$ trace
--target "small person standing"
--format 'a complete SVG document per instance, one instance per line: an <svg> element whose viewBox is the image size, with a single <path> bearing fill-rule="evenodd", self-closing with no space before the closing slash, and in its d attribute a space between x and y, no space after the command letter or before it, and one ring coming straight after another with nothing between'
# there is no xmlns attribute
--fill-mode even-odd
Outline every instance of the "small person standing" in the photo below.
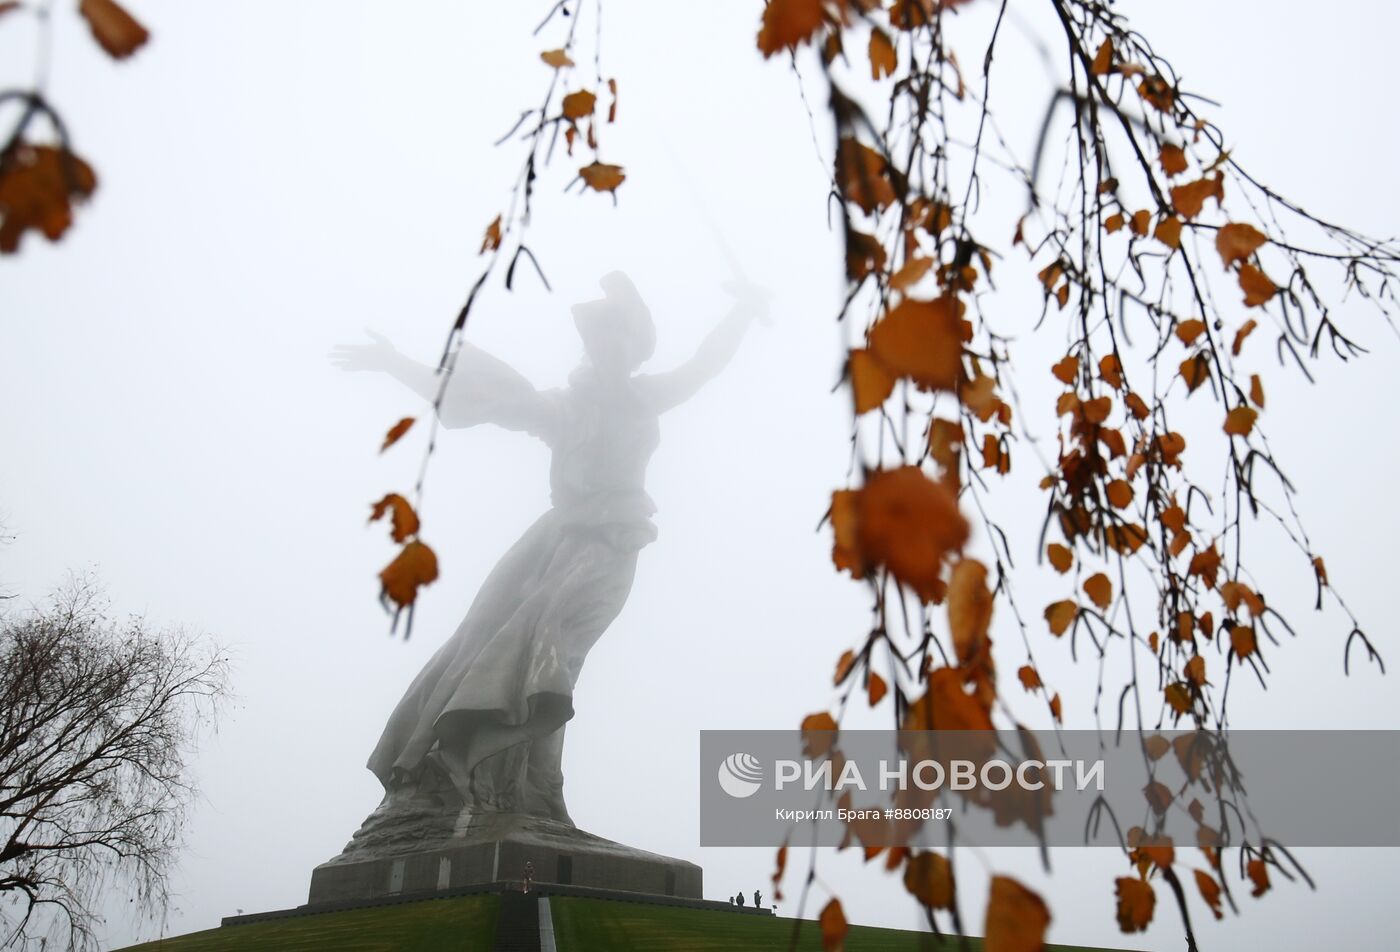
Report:
<svg viewBox="0 0 1400 952"><path fill-rule="evenodd" d="M524 866L523 872L522 889L522 893L529 893L534 874L534 867L532 862L527 860Z"/></svg>
<svg viewBox="0 0 1400 952"><path fill-rule="evenodd" d="M753 895L753 904L756 909L761 907L761 892L756 889Z"/></svg>
<svg viewBox="0 0 1400 952"><path fill-rule="evenodd" d="M737 894L736 899L738 907L743 907L745 904L745 899L742 891Z"/></svg>

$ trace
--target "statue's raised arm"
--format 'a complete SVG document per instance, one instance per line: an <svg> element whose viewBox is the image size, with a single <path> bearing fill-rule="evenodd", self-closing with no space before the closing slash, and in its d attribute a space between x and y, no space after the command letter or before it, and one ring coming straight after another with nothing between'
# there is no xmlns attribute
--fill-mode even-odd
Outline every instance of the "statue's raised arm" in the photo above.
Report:
<svg viewBox="0 0 1400 952"><path fill-rule="evenodd" d="M438 413L442 425L451 428L468 427L484 423L491 423L510 430L526 432L548 442L556 436L561 414L558 401L553 394L539 391L524 377L504 362L469 343L464 343ZM376 371L388 374L430 403L437 399L440 378L435 370L400 353L386 337L368 331L372 343L339 346L331 352L332 362L346 371Z"/></svg>
<svg viewBox="0 0 1400 952"><path fill-rule="evenodd" d="M734 356L752 321L766 317L768 295L755 285L737 282L726 286L736 299L730 311L704 339L689 359L671 371L637 376L637 385L657 412L663 412L685 402L726 367Z"/></svg>

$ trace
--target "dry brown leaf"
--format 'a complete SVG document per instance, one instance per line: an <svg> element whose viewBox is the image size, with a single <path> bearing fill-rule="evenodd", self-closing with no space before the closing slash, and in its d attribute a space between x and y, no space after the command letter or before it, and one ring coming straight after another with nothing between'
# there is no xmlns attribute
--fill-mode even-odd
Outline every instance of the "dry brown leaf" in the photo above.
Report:
<svg viewBox="0 0 1400 952"><path fill-rule="evenodd" d="M1220 228L1216 237L1216 246L1225 267L1229 268L1237 261L1246 261L1268 240L1265 235L1249 224L1237 223L1228 223Z"/></svg>
<svg viewBox="0 0 1400 952"><path fill-rule="evenodd" d="M1042 898L1010 877L992 876L985 925L983 952L1040 952L1044 947L1044 938L1051 916Z"/></svg>
<svg viewBox="0 0 1400 952"><path fill-rule="evenodd" d="M1024 688L1028 691L1032 691L1041 687L1042 683L1037 671L1028 664L1019 668L1017 673L1018 677Z"/></svg>
<svg viewBox="0 0 1400 952"><path fill-rule="evenodd" d="M1067 573L1073 565L1073 551L1060 543L1051 543L1047 545L1046 554L1052 566L1061 574Z"/></svg>
<svg viewBox="0 0 1400 952"><path fill-rule="evenodd" d="M479 253L484 253L498 249L502 241L502 219L499 214L488 226L484 234L483 241Z"/></svg>
<svg viewBox="0 0 1400 952"><path fill-rule="evenodd" d="M1150 884L1135 877L1121 877L1116 880L1117 910L1117 919L1122 932L1129 933L1145 931L1152 919L1155 907L1155 892Z"/></svg>
<svg viewBox="0 0 1400 952"><path fill-rule="evenodd" d="M868 694L868 703L873 707L879 704L888 691L887 685L883 678L874 672L870 672L867 690Z"/></svg>
<svg viewBox="0 0 1400 952"><path fill-rule="evenodd" d="M121 6L113 0L81 0L78 10L88 23L94 37L104 50L115 59L123 59L129 56L149 40L149 32Z"/></svg>
<svg viewBox="0 0 1400 952"><path fill-rule="evenodd" d="M872 28L869 44L868 53L871 66L872 79L878 80L891 75L896 71L898 59L896 49L888 34L878 28Z"/></svg>
<svg viewBox="0 0 1400 952"><path fill-rule="evenodd" d="M436 556L432 549L420 541L415 540L407 543L394 560L379 573L383 597L391 600L401 608L415 603L418 589L434 581L438 576L438 566Z"/></svg>
<svg viewBox="0 0 1400 952"><path fill-rule="evenodd" d="M819 915L819 925L822 937L823 949L827 952L839 952L844 949L844 943L849 927L839 900L834 898L828 902Z"/></svg>
<svg viewBox="0 0 1400 952"><path fill-rule="evenodd" d="M987 584L987 569L980 561L962 558L954 567L948 589L947 599L949 626L956 655L960 663L967 663L981 656L989 650L988 633L994 605L993 594Z"/></svg>
<svg viewBox="0 0 1400 952"><path fill-rule="evenodd" d="M921 852L910 857L905 865L904 884L907 891L916 897L920 903L931 909L952 909L955 886L950 862L943 855L935 852Z"/></svg>
<svg viewBox="0 0 1400 952"><path fill-rule="evenodd" d="M1063 635L1074 621L1078 613L1078 605L1072 600L1062 600L1048 605L1044 614L1051 632L1058 636Z"/></svg>
<svg viewBox="0 0 1400 952"><path fill-rule="evenodd" d="M626 178L622 167L596 161L578 171L587 186L598 192L614 192Z"/></svg>
<svg viewBox="0 0 1400 952"><path fill-rule="evenodd" d="M406 417L401 419L388 430L381 446L381 453L385 451L397 442L405 435L415 422L415 418L410 417Z"/></svg>
<svg viewBox="0 0 1400 952"><path fill-rule="evenodd" d="M798 45L809 41L811 37L822 25L825 19L822 0L770 0L764 11L760 30L757 37L757 44L766 59L785 49L793 49Z"/></svg>
<svg viewBox="0 0 1400 952"><path fill-rule="evenodd" d="M1228 411L1223 427L1224 432L1232 436L1247 437L1252 430L1259 412L1253 408L1245 406L1240 406Z"/></svg>
<svg viewBox="0 0 1400 952"><path fill-rule="evenodd" d="M596 104L596 94L586 90L579 90L565 96L562 101L562 114L564 118L573 121L593 115Z"/></svg>
<svg viewBox="0 0 1400 952"><path fill-rule="evenodd" d="M1196 869L1194 873L1195 880L1202 898L1211 910L1216 920L1223 919L1221 896L1221 889L1217 881L1209 874L1202 870Z"/></svg>
<svg viewBox="0 0 1400 952"><path fill-rule="evenodd" d="M1246 306L1261 306L1269 301L1277 292L1278 288L1262 271L1251 264L1245 263L1241 265L1239 276L1239 284L1245 295L1244 302Z"/></svg>
<svg viewBox="0 0 1400 952"><path fill-rule="evenodd" d="M851 351L848 365L856 413L863 414L880 407L892 392L896 379L868 350L859 349Z"/></svg>
<svg viewBox="0 0 1400 952"><path fill-rule="evenodd" d="M541 60L553 68L558 69L575 65L573 61L564 49L556 49L539 53Z"/></svg>
<svg viewBox="0 0 1400 952"><path fill-rule="evenodd" d="M1171 144L1162 146L1159 158L1161 166L1166 174L1170 177L1174 177L1187 169L1188 165L1185 152L1181 147Z"/></svg>
<svg viewBox="0 0 1400 952"><path fill-rule="evenodd" d="M369 518L370 523L377 521L386 515L390 515L392 541L401 543L418 533L420 526L419 519L411 504L402 495L391 493L372 505L372 512Z"/></svg>
<svg viewBox="0 0 1400 952"><path fill-rule="evenodd" d="M1093 602L1102 610L1107 610L1112 600L1112 584L1105 573L1096 573L1083 583L1083 589Z"/></svg>
<svg viewBox="0 0 1400 952"><path fill-rule="evenodd" d="M72 203L91 195L96 187L96 178L90 166L75 154L52 147L21 144L12 148L0 161L0 253L10 254L17 251L24 232L31 229L41 233L52 242L60 239L72 223Z"/></svg>
<svg viewBox="0 0 1400 952"><path fill-rule="evenodd" d="M953 297L941 297L931 301L905 300L886 313L873 327L869 340L869 350L888 371L899 377L908 377L923 388L955 391L962 374L962 302Z"/></svg>

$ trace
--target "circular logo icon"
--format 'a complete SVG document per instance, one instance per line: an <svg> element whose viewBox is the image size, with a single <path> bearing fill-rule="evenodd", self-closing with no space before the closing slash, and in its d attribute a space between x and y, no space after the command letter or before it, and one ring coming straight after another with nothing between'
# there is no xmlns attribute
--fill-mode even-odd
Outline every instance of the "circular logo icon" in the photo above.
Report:
<svg viewBox="0 0 1400 952"><path fill-rule="evenodd" d="M755 756L745 753L737 753L729 756L721 763L718 772L718 779L721 787L729 796L737 798L747 798L757 792L760 788L763 777L762 766Z"/></svg>

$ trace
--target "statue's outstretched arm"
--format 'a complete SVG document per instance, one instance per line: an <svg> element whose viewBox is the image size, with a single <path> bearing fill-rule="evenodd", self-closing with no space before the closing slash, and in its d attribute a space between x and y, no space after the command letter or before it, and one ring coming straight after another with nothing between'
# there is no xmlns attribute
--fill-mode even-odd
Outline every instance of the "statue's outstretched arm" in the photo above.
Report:
<svg viewBox="0 0 1400 952"><path fill-rule="evenodd" d="M499 359L470 344L463 344L453 375L437 412L444 426L452 428L492 423L507 429L527 432L549 441L558 429L561 408L555 395L540 392L524 377ZM385 337L369 332L374 343L363 345L343 345L332 351L331 360L343 369L354 371L378 371L386 373L430 403L437 399L441 379L435 370L402 354Z"/></svg>
<svg viewBox="0 0 1400 952"><path fill-rule="evenodd" d="M737 300L731 310L705 338L690 358L674 370L640 377L638 382L659 413L685 402L726 367L736 353L742 340L753 320L766 314L766 297L757 289L750 286L731 286Z"/></svg>

